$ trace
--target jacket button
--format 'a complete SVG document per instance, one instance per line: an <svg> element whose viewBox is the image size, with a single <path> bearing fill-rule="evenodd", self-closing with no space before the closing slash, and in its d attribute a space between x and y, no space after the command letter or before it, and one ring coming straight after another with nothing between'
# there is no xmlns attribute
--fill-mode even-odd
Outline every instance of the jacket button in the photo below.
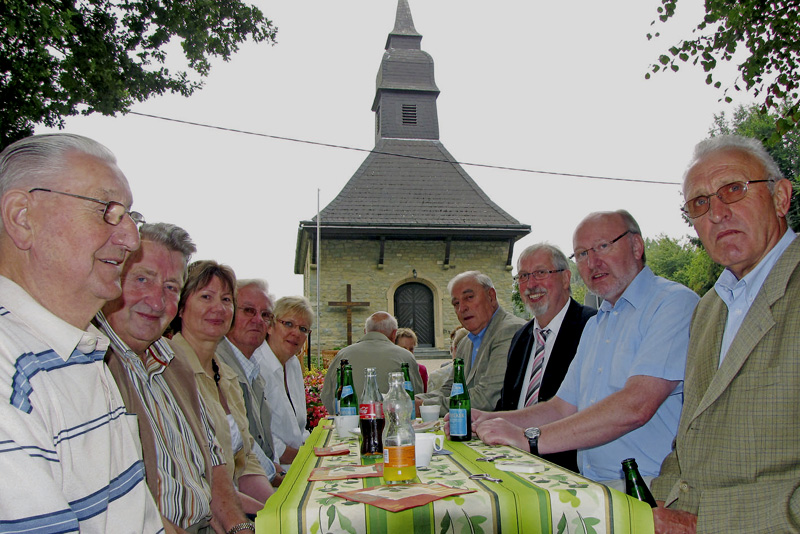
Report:
<svg viewBox="0 0 800 534"><path fill-rule="evenodd" d="M683 481L682 480L679 486L680 491L684 492L688 492L689 490L689 485L687 482Z"/></svg>

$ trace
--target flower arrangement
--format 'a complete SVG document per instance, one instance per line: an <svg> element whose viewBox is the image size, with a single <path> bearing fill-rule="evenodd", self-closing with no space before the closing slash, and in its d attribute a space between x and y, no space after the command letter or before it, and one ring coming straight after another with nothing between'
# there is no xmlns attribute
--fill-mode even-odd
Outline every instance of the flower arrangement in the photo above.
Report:
<svg viewBox="0 0 800 534"><path fill-rule="evenodd" d="M328 413L321 400L321 393L327 368L312 367L303 373L307 408L307 428L309 431L316 427L321 419L327 416Z"/></svg>

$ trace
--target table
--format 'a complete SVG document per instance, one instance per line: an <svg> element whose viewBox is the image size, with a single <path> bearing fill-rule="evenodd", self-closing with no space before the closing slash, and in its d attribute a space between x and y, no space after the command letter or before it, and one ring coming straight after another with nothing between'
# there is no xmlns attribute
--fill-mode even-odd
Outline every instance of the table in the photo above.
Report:
<svg viewBox="0 0 800 534"><path fill-rule="evenodd" d="M512 447L486 445L479 441L461 442L444 441L451 455L435 455L428 470L418 470L418 481L424 483L440 483L450 486L473 489L478 492L441 499L427 505L395 513L332 496L328 492L358 489L383 484L382 478L311 482L307 481L312 468L360 463L357 439L341 440L326 426L320 425L313 432L299 452L286 478L256 518L257 534L300 533L324 534L343 533L359 534L366 533L490 533L559 533L616 534L625 533L648 534L653 532L652 512L647 504ZM493 463L476 461L479 457L503 453L512 457L507 461L534 462L541 466L540 472L529 474L500 471ZM344 443L350 444L351 456L316 457L313 448ZM486 473L504 481L500 483L468 479L469 474Z"/></svg>

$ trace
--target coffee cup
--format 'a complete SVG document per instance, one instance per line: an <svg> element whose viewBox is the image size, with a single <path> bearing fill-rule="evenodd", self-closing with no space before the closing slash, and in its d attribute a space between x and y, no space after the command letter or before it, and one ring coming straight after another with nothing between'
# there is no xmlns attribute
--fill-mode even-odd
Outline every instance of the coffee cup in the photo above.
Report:
<svg viewBox="0 0 800 534"><path fill-rule="evenodd" d="M348 439L353 437L351 430L359 427L359 415L348 415L346 416L337 416L335 419L335 423L338 437L341 439Z"/></svg>
<svg viewBox="0 0 800 534"><path fill-rule="evenodd" d="M415 458L417 467L427 467L430 463L434 450L438 451L442 450L444 442L444 436L440 434L428 433L417 433L415 436Z"/></svg>
<svg viewBox="0 0 800 534"><path fill-rule="evenodd" d="M438 420L440 411L440 407L437 403L437 405L421 405L419 408L421 417L424 422L428 422Z"/></svg>

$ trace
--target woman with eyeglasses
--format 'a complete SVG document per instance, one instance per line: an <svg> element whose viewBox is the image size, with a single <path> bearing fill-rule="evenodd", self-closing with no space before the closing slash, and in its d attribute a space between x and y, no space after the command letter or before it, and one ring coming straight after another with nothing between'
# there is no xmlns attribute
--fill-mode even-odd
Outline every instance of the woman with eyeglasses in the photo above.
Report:
<svg viewBox="0 0 800 534"><path fill-rule="evenodd" d="M273 310L273 317L267 328L267 344L254 354L258 361L261 375L266 383L265 392L272 411L271 426L276 455L285 468L294 460L299 448L310 434L306 429L307 413L302 367L297 355L301 352L309 337L314 315L310 302L304 297L282 297L277 301Z"/></svg>
<svg viewBox="0 0 800 534"><path fill-rule="evenodd" d="M169 343L176 355L193 369L200 395L214 427L216 437L226 459L226 468L239 492L239 496L244 512L251 515L262 509L266 500L274 491L253 449L254 441L248 430L249 426L243 397L236 372L215 356L216 347L231 327L235 306L236 277L231 268L209 260L193 262L188 269L188 275L178 303L178 314L172 325L175 334Z"/></svg>

